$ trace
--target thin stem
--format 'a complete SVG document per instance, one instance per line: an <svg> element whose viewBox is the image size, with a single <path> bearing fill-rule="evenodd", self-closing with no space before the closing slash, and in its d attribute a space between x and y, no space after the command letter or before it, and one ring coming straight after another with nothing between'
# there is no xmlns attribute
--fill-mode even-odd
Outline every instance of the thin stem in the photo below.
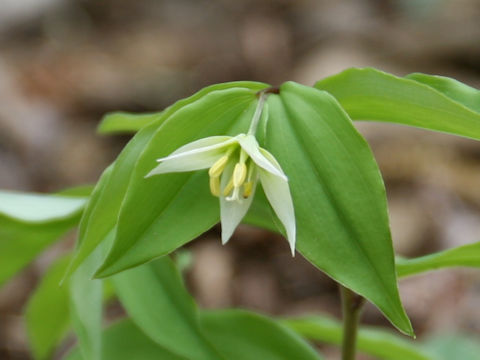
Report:
<svg viewBox="0 0 480 360"><path fill-rule="evenodd" d="M257 129L259 121L261 117L265 101L268 95L268 93L264 92L262 92L259 97L258 103L248 131L249 136L250 135L254 135Z"/></svg>
<svg viewBox="0 0 480 360"><path fill-rule="evenodd" d="M343 323L342 357L342 360L354 360L356 351L356 343L359 320L360 318L362 307L365 301L363 297L346 288L347 287L340 286L342 301Z"/></svg>

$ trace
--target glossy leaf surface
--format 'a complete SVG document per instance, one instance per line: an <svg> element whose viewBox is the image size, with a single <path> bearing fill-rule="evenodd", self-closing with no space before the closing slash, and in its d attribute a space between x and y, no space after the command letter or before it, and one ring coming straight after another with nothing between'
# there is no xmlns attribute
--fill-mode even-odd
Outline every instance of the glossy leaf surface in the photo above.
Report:
<svg viewBox="0 0 480 360"><path fill-rule="evenodd" d="M448 133L480 140L480 114L474 100L478 97L478 90L469 88L458 83L454 84L449 80L434 79L416 74L408 78L402 78L371 68L358 69L353 67L338 74L324 79L315 84L315 88L327 91L335 97L353 120L370 120L390 122Z"/></svg>
<svg viewBox="0 0 480 360"><path fill-rule="evenodd" d="M398 293L384 185L376 163L366 142L356 130L348 117L332 96L322 91L290 82L281 86L279 95L272 95L268 98L269 114L266 148L271 151L287 174L295 208L297 227L297 248L309 261L340 283L365 297L376 305L396 327L408 334L412 334L412 328L401 304Z"/></svg>

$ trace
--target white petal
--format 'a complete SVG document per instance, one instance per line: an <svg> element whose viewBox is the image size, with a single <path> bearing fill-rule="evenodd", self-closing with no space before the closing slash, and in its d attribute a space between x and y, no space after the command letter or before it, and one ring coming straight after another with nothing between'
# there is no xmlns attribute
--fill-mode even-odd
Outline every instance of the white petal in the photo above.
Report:
<svg viewBox="0 0 480 360"><path fill-rule="evenodd" d="M206 169L212 166L223 154L222 150L215 149L211 151L198 154L194 154L189 156L185 156L180 158L168 159L164 161L148 173L145 177L149 177L153 175L176 172L185 172Z"/></svg>
<svg viewBox="0 0 480 360"><path fill-rule="evenodd" d="M203 138L192 142L182 146L173 152L169 156L156 160L159 162L161 162L172 159L176 159L184 156L188 156L199 153L206 152L220 148L238 141L234 138L229 136L213 136L211 137Z"/></svg>
<svg viewBox="0 0 480 360"><path fill-rule="evenodd" d="M224 147L237 141L233 138L228 136L213 136L192 142L181 147L168 156L157 160L161 163L149 173L146 177L154 175L172 172L182 172L199 170L211 167L223 154L225 152Z"/></svg>
<svg viewBox="0 0 480 360"><path fill-rule="evenodd" d="M260 180L266 196L277 216L284 226L287 234L287 237L293 256L295 252L296 232L296 227L294 210L292 198L290 192L289 186L287 181L281 177L276 176L266 171L260 170Z"/></svg>
<svg viewBox="0 0 480 360"><path fill-rule="evenodd" d="M287 178L274 158L269 152L264 149L261 149L257 141L253 135L241 135L236 137L240 145L258 166L271 173L275 175L283 178L287 181ZM263 153L269 154L274 160L274 163L268 158Z"/></svg>
<svg viewBox="0 0 480 360"><path fill-rule="evenodd" d="M222 238L222 244L226 244L241 221L248 211L255 195L257 181L255 180L251 195L247 199L243 199L240 201L229 201L223 196L220 197L220 203ZM222 180L221 188L223 189L230 178L232 173L234 164L230 164L225 170Z"/></svg>

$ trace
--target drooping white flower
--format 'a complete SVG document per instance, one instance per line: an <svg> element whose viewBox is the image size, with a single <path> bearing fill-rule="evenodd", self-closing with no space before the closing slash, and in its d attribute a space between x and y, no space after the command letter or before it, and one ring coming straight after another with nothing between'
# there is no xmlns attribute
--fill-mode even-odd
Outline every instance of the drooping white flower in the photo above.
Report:
<svg viewBox="0 0 480 360"><path fill-rule="evenodd" d="M214 136L201 139L182 146L168 156L157 160L160 164L146 176L175 172L184 172L205 169L209 168L211 194L220 198L220 204L222 231L222 243L225 244L229 239L238 225L246 214L252 202L259 179L267 198L276 214L284 226L286 231L288 241L293 255L295 250L296 228L293 204L287 178L274 156L266 150L260 147L254 135L248 134L240 134L234 137L226 136Z"/></svg>

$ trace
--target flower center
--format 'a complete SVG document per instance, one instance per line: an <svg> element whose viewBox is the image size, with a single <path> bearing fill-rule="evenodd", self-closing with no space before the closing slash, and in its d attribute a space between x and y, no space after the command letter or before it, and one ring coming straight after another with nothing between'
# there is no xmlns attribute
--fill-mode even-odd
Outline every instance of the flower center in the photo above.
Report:
<svg viewBox="0 0 480 360"><path fill-rule="evenodd" d="M237 147L232 147L226 154L221 157L213 164L209 170L210 182L209 180L211 194L217 197L221 196L225 197L228 201L241 201L241 198L247 198L253 193L253 170L255 166L246 152L242 149L240 149L240 154L231 174L229 180L221 190L221 185L220 178L231 159L231 155L236 148Z"/></svg>

